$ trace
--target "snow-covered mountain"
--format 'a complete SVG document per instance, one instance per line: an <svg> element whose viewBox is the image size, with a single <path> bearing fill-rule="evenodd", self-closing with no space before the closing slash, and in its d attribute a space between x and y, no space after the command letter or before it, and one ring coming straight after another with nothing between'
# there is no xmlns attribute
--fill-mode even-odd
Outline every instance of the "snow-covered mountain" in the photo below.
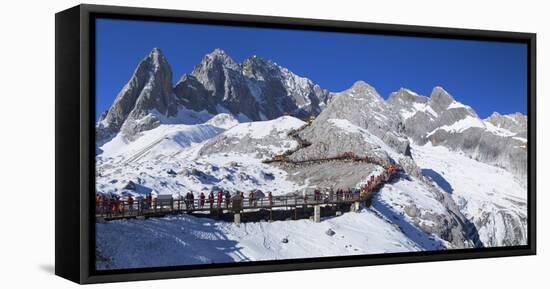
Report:
<svg viewBox="0 0 550 289"><path fill-rule="evenodd" d="M254 56L247 59L240 65L222 50L217 49L206 55L190 74L184 74L172 88L172 69L159 48L154 48L138 65L130 79L117 96L111 108L103 113L97 125L97 139L103 142L107 141L120 132L124 133L128 139L135 139L140 132L152 129L162 124L175 123L194 124L202 122L219 113L230 113L243 121L269 120L287 114L303 117L317 115L326 104L329 93L308 79L299 76L269 60Z"/></svg>
<svg viewBox="0 0 550 289"><path fill-rule="evenodd" d="M498 128L506 130L516 134L520 137L527 137L527 116L520 113L515 113L506 115L502 115L495 111L491 116L485 119L485 121L492 124Z"/></svg>
<svg viewBox="0 0 550 289"><path fill-rule="evenodd" d="M272 119L287 113L297 116L305 117L311 114L317 115L327 100L328 92L306 78L300 77L271 61L257 56L253 56L247 59L241 64L235 63L232 58L222 50L218 49L206 55L199 64L195 67L190 76L185 75L176 86L177 95L185 101L193 105L195 110L206 109L211 113L220 112L225 109L236 115L241 113L251 120L265 120ZM197 105L197 95L190 93L194 88L200 91L207 91L210 96L207 103Z"/></svg>
<svg viewBox="0 0 550 289"><path fill-rule="evenodd" d="M97 124L96 167L96 188L99 193L121 195L168 194L177 195L223 189L233 192L255 190L272 191L274 195L301 194L320 188L356 188L384 169L381 165L373 162L317 161L302 165L287 165L262 161L284 153L293 162L324 159L351 152L358 156L376 159L382 164L399 164L405 171L399 179L385 185L375 196L371 207L316 223L306 220L245 223L240 227L218 220L188 216L178 216L152 220L115 221L97 224L97 246L98 268L124 268L298 258L375 253L517 245L525 244L527 240L526 144L527 118L522 114L502 115L495 113L482 121L473 108L459 102L441 87L436 87L428 98L403 87L385 101L373 87L361 80L342 92L330 92L270 61L254 56L238 64L220 49L207 54L191 73L184 75L172 88L170 67L160 50L154 49L137 67L132 77ZM155 252L143 248L142 244L155 244ZM311 114L317 116L312 122L302 120ZM308 141L308 146L299 143L299 139ZM329 229L337 233L327 235Z"/></svg>
<svg viewBox="0 0 550 289"><path fill-rule="evenodd" d="M412 150L414 159L422 169L424 175L432 181L443 193L453 199L462 213L475 227L480 240L487 247L527 244L527 208L526 191L511 173L503 169L474 160L464 153L452 151L442 146L435 146L428 144L421 146L413 145Z"/></svg>
<svg viewBox="0 0 550 289"><path fill-rule="evenodd" d="M178 111L178 104L174 96L171 83L172 79L172 73L171 68L166 59L162 54L160 50L155 48L151 51L149 55L139 63L131 78L118 94L109 110L102 114L97 125L97 140L107 140L113 137L119 132L123 132L130 137L141 131L152 129L160 124L160 116L172 117L176 115Z"/></svg>
<svg viewBox="0 0 550 289"><path fill-rule="evenodd" d="M332 119L346 119L351 123L367 130L384 141L387 144L398 152L409 156L409 142L403 133L400 124L400 119L393 114L384 100L373 87L362 81L356 81L352 87L344 91L332 94L330 104L323 111L316 120L316 123L322 123Z"/></svg>
<svg viewBox="0 0 550 289"><path fill-rule="evenodd" d="M482 162L505 168L514 174L522 184L526 185L527 165L527 117L519 113L505 116L495 113L487 119L482 120L472 108L455 100L447 91L440 87L434 87L430 97L421 96L408 89L402 89L391 94L387 102L393 112L401 117L405 134L411 138L416 143L422 145L427 143L444 146L452 150L464 152L469 156Z"/></svg>

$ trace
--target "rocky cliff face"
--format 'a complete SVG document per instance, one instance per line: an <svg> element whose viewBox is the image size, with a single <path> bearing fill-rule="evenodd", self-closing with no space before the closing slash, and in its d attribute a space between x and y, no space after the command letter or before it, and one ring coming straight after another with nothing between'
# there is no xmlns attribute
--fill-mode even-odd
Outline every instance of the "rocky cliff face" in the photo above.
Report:
<svg viewBox="0 0 550 289"><path fill-rule="evenodd" d="M301 117L318 114L326 103L328 96L328 91L322 89L307 78L300 77L294 74L287 69L277 65L271 61L255 56L246 59L242 64L238 64L222 50L217 49L211 53L205 56L201 62L197 65L191 74L202 86L188 82L193 86L203 88L211 95L207 103L206 108L213 112L226 109L234 115L242 114L252 121L273 119L285 114L290 114ZM189 99L192 104L197 102L189 98L189 94L175 92L183 100ZM179 87L184 87L185 82L181 82Z"/></svg>
<svg viewBox="0 0 550 289"><path fill-rule="evenodd" d="M527 116L520 113L515 113L506 115L502 115L495 111L491 116L485 119L485 121L492 124L498 128L501 128L517 134L518 136L525 137L527 136Z"/></svg>
<svg viewBox="0 0 550 289"><path fill-rule="evenodd" d="M153 128L173 117L184 118L187 111L202 112L211 116L220 113L230 113L245 121L270 120L286 114L302 117L319 114L329 98L329 92L321 88L310 80L296 75L288 70L268 60L255 56L247 59L241 64L237 63L222 50L217 49L205 56L190 74L183 75L173 88L171 68L161 51L156 47L138 65L131 78L118 95L109 110L103 113L97 125L97 142L105 142L120 132L124 133L131 141L141 132Z"/></svg>
<svg viewBox="0 0 550 289"><path fill-rule="evenodd" d="M407 89L402 89L391 94L388 100L388 105L392 111L400 116L403 124L403 131L418 144L422 145L428 142L464 152L471 157L477 160L504 168L510 171L524 184L526 183L527 167L526 135L527 125L526 117L519 113L508 116L503 116L497 113L482 121L472 108L457 101L446 91L440 87L434 88L430 97L421 96Z"/></svg>
<svg viewBox="0 0 550 289"><path fill-rule="evenodd" d="M425 142L427 138L427 134L439 127L447 125L451 125L467 117L478 118L477 114L468 106L463 105L455 101L453 97L441 87L435 87L430 97L421 96L410 90L402 88L398 91L391 94L388 100L388 105L393 112L400 116L404 125L404 132L418 142Z"/></svg>
<svg viewBox="0 0 550 289"><path fill-rule="evenodd" d="M154 116L147 117L153 110L159 114L169 116L177 114L177 101L173 93L171 82L172 76L171 68L166 59L159 49L155 48L138 65L129 81L118 94L109 110L103 113L97 125L97 139L101 141L111 138L120 131L124 131L127 135L135 135L136 132L151 129L158 126L159 122L158 118Z"/></svg>
<svg viewBox="0 0 550 289"><path fill-rule="evenodd" d="M327 122L331 119L343 119L347 120L352 124L364 129L379 138L388 145L398 152L406 155L410 155L409 143L404 134L402 124L400 119L394 115L384 100L373 87L362 81L357 81L350 89L337 93L332 94L330 103L315 120L314 126L323 122Z"/></svg>

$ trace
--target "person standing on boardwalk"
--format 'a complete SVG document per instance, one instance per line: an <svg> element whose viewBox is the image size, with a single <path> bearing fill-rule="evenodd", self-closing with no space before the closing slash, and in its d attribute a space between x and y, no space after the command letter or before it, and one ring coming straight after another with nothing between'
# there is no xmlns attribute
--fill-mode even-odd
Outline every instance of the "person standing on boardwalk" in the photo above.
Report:
<svg viewBox="0 0 550 289"><path fill-rule="evenodd" d="M120 213L120 201L118 196L114 198L113 205L113 212L116 213Z"/></svg>
<svg viewBox="0 0 550 289"><path fill-rule="evenodd" d="M273 202L272 203L273 198L272 193L270 190L268 193L268 197L269 205L272 206Z"/></svg>
<svg viewBox="0 0 550 289"><path fill-rule="evenodd" d="M367 198L368 190L364 189L365 190L361 190L360 195L360 199L361 201L365 201Z"/></svg>
<svg viewBox="0 0 550 289"><path fill-rule="evenodd" d="M189 204L190 196L189 197L190 193L189 191L188 193L186 193L184 201L186 209L187 210L191 209L190 208L190 202Z"/></svg>
<svg viewBox="0 0 550 289"><path fill-rule="evenodd" d="M226 209L227 208L229 208L230 201L231 197L231 195L229 191L226 191L225 196Z"/></svg>
<svg viewBox="0 0 550 289"><path fill-rule="evenodd" d="M134 199L133 199L131 195L129 196L128 197L127 202L129 211L132 212L133 210Z"/></svg>
<svg viewBox="0 0 550 289"><path fill-rule="evenodd" d="M193 192L190 192L189 200L191 205L191 208L194 209L195 209L194 199L194 195Z"/></svg>
<svg viewBox="0 0 550 289"><path fill-rule="evenodd" d="M241 208L243 207L244 193L243 191L239 191L239 207Z"/></svg>
<svg viewBox="0 0 550 289"><path fill-rule="evenodd" d="M248 195L249 201L249 207L253 207L252 206L254 198L254 192L252 191L250 191Z"/></svg>
<svg viewBox="0 0 550 289"><path fill-rule="evenodd" d="M214 208L213 207L214 201L214 193L212 190L209 194L208 200L209 198L210 209Z"/></svg>
<svg viewBox="0 0 550 289"><path fill-rule="evenodd" d="M95 197L96 205L96 211L98 210L101 204L101 196L100 194L96 194L96 199Z"/></svg>
<svg viewBox="0 0 550 289"><path fill-rule="evenodd" d="M204 208L205 200L205 194L202 192L201 191L200 198L200 202L199 206L201 209Z"/></svg>
<svg viewBox="0 0 550 289"><path fill-rule="evenodd" d="M223 195L222 191L218 191L217 196L217 207L220 208L221 206L222 201L223 197Z"/></svg>

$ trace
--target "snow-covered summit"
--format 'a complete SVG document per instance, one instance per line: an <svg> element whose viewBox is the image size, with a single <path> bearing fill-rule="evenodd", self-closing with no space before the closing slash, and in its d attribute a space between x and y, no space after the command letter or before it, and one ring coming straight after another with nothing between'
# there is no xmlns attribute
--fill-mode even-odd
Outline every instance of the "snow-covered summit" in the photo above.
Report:
<svg viewBox="0 0 550 289"><path fill-rule="evenodd" d="M428 142L434 145L441 145L454 150L458 150L468 154L472 157L487 163L507 168L519 178L524 180L526 175L526 151L524 145L525 134L521 132L524 127L526 132L526 122L521 122L521 116L516 115L520 122L510 116L503 116L495 112L489 119L481 120L473 108L456 100L448 91L438 86L433 89L430 97L411 94L404 89L392 93L387 103L392 111L401 117L405 134L418 144L424 144Z"/></svg>
<svg viewBox="0 0 550 289"><path fill-rule="evenodd" d="M317 115L326 105L330 94L307 78L299 76L269 60L259 57L250 57L241 64L237 63L222 49L217 49L205 55L191 73L182 75L176 85L172 87L172 70L166 58L158 48L154 48L138 65L131 78L118 95L109 110L103 113L96 126L97 137L103 144L122 132L129 139L138 138L141 132L152 129L163 123L163 119L173 118L178 114L180 119L182 112L195 111L190 114L205 113L215 115L222 113L229 113L241 120L267 120L290 114L304 118L312 114Z"/></svg>
<svg viewBox="0 0 550 289"><path fill-rule="evenodd" d="M512 114L502 115L495 111L492 115L484 120L485 122L490 123L498 128L502 129L507 130L516 134L526 136L527 128L527 117L521 113L517 112Z"/></svg>
<svg viewBox="0 0 550 289"><path fill-rule="evenodd" d="M363 81L358 81L350 88L338 93L331 94L331 100L314 122L313 127L317 126L321 126L330 119L346 119L351 123L367 130L374 135L381 139L397 151L401 153L408 154L408 141L400 128L400 120L390 109L387 104L374 88Z"/></svg>
<svg viewBox="0 0 550 289"><path fill-rule="evenodd" d="M162 115L169 117L177 114L178 110L178 102L174 96L171 83L172 81L172 70L166 59L159 48L154 48L138 65L129 81L118 94L109 110L103 113L96 127L97 139L104 142L115 136L118 133L122 131L129 137L131 137L142 131L152 129L160 124L159 120L153 117L144 119L154 109Z"/></svg>

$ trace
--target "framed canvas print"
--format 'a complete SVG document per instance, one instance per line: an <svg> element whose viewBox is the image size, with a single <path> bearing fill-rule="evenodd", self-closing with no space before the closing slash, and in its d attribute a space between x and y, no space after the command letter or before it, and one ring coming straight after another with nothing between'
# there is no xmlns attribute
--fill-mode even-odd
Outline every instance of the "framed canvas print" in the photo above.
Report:
<svg viewBox="0 0 550 289"><path fill-rule="evenodd" d="M228 14L104 6L82 5L56 13L56 274L79 283L89 283L369 265L535 254L535 50L535 34Z"/></svg>

